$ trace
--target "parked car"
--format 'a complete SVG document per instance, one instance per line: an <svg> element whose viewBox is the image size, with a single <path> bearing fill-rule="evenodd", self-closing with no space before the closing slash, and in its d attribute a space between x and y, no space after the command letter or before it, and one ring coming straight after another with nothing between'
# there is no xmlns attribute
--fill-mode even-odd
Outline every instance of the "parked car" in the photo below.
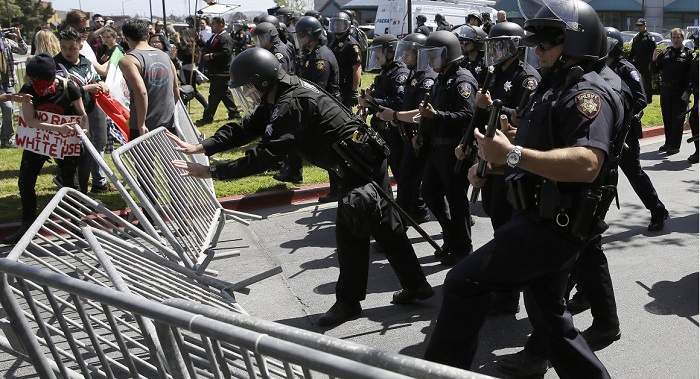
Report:
<svg viewBox="0 0 700 379"><path fill-rule="evenodd" d="M671 39L665 39L658 43L657 42L657 47L668 47L672 46L672 42ZM692 50L694 49L694 44L692 39L685 39L683 42L683 46L687 47Z"/></svg>
<svg viewBox="0 0 700 379"><path fill-rule="evenodd" d="M625 44L633 42L632 41L632 40L637 33L638 32L628 31L622 31L621 33L623 41Z"/></svg>

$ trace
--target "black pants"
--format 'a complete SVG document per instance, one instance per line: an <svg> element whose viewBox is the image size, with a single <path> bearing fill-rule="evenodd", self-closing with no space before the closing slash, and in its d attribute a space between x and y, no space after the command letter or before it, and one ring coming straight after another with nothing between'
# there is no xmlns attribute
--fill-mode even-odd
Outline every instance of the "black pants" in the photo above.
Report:
<svg viewBox="0 0 700 379"><path fill-rule="evenodd" d="M375 187L365 181L356 181L364 184L353 184L345 177L341 182L341 198L337 209L336 236L340 273L336 286L336 300L342 303L354 303L365 299L368 279L370 235L383 248L386 257L404 289L413 290L427 282L419 262L405 231L398 212L393 209L390 204L379 196ZM375 170L375 180L385 192L389 190L389 181L385 162Z"/></svg>
<svg viewBox="0 0 700 379"><path fill-rule="evenodd" d="M583 251L580 255L569 278L569 289L576 285L577 290L588 299L591 304L591 313L593 317L593 327L610 328L619 326L619 322L612 282L607 259L604 253L600 236L587 244Z"/></svg>
<svg viewBox="0 0 700 379"><path fill-rule="evenodd" d="M193 87L195 95L194 96L197 100L205 109L208 108L208 104L206 100L203 95L197 89L196 73L193 75L191 70L187 70L183 69L183 75L185 80L184 84L190 85Z"/></svg>
<svg viewBox="0 0 700 379"><path fill-rule="evenodd" d="M229 114L238 112L237 108L232 95L228 87L228 76L212 76L210 78L210 89L208 101L208 106L204 111L203 118L206 120L213 120L215 114L219 104L222 100L228 110Z"/></svg>
<svg viewBox="0 0 700 379"><path fill-rule="evenodd" d="M447 274L443 289L443 300L433 333L426 350L425 359L465 369L471 368L478 344L478 334L485 320L492 292L514 289L524 286L525 303L529 317L535 331L542 334L547 350L547 355L561 378L609 378L607 371L574 327L572 317L566 310L563 298L569 272L584 244L550 221L540 219L535 210L517 215L496 231L495 238L461 261Z"/></svg>
<svg viewBox="0 0 700 379"><path fill-rule="evenodd" d="M645 65L638 65L640 66L635 65L641 77L647 100L647 104L650 104L652 102L653 94L652 78L653 76L649 69L649 62Z"/></svg>
<svg viewBox="0 0 700 379"><path fill-rule="evenodd" d="M466 191L467 185L466 172L468 168L467 165L462 165L460 172L455 175L454 170L456 159L454 152L457 143L453 144L447 144L435 146L431 146L426 163L421 189L421 193L426 204L440 224L443 232L444 249L459 252L467 251L471 249L470 207ZM424 145L422 149L428 148Z"/></svg>
<svg viewBox="0 0 700 379"><path fill-rule="evenodd" d="M660 100L662 114L664 125L664 130L666 139L665 144L669 150L680 148L681 144L684 119L678 117L686 111L687 103L680 99L684 89L675 89L662 86Z"/></svg>
<svg viewBox="0 0 700 379"><path fill-rule="evenodd" d="M37 179L44 164L50 158L27 150L23 150L19 173L18 184L22 208L22 223L32 222L36 218L37 202L37 197L35 187ZM60 171L59 176L64 186L78 189L77 175L77 171L81 161L81 157L66 157L63 159L55 159Z"/></svg>
<svg viewBox="0 0 700 379"><path fill-rule="evenodd" d="M638 139L630 133L626 138L626 142L628 149L622 151L619 166L629 181L633 189L644 205L652 214L652 216L661 215L665 210L664 204L660 201L657 193L650 179L641 167L639 158L640 154L640 147Z"/></svg>
<svg viewBox="0 0 700 379"><path fill-rule="evenodd" d="M488 179L481 191L482 205L485 212L490 218L494 231L511 219L513 210L507 199L507 189L505 183L505 175L495 175L489 175Z"/></svg>
<svg viewBox="0 0 700 379"><path fill-rule="evenodd" d="M396 127L391 126L382 135L386 142L390 150L390 155L387 160L397 184L397 194L396 201L409 215L417 217L426 215L428 210L420 194L420 187L423 176L427 154L424 149L419 150L419 154L417 156L410 140L404 141Z"/></svg>
<svg viewBox="0 0 700 379"><path fill-rule="evenodd" d="M688 117L688 121L691 129L692 135L696 137L694 142L695 148L695 153L697 156L699 149L699 142L697 138L699 131L698 105L698 93L694 93L694 109L690 113Z"/></svg>

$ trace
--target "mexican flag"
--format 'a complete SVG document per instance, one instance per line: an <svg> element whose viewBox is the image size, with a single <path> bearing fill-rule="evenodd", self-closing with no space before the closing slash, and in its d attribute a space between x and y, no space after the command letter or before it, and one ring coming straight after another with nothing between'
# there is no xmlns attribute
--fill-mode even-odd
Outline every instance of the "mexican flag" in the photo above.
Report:
<svg viewBox="0 0 700 379"><path fill-rule="evenodd" d="M129 115L129 103L130 93L122 73L119 68L118 63L125 54L121 49L117 48L112 54L109 62L109 66L105 84L109 89L109 95L96 96L95 98L98 104L105 114L111 118L117 126L121 135L116 136L118 141L123 144L129 140L129 127L128 123Z"/></svg>

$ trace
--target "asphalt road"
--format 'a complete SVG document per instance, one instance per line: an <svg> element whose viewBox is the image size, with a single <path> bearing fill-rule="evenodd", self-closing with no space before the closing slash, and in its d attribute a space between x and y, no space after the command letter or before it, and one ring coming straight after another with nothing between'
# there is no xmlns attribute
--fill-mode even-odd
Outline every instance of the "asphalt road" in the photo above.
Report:
<svg viewBox="0 0 700 379"><path fill-rule="evenodd" d="M614 378L698 378L698 166L689 164L686 159L694 147L685 143L680 154L667 157L656 151L662 140L658 137L642 140L642 163L671 214L664 231L653 233L646 231L650 216L623 176L619 185L621 210L611 209L608 215L609 230L603 240L614 283L623 338L596 353ZM399 289L398 281L382 254L372 251L367 299L362 303L363 312L360 318L333 328L322 328L316 325L317 320L334 302L334 285L338 274L334 234L335 205L306 202L255 211L266 218L247 227L233 223L226 226L218 250L240 249L241 257L216 260L208 267L217 271L222 279L235 282L275 266L282 266L283 273L250 286L250 295L238 295L237 299L251 315L412 356L422 356L441 301L441 287L448 268L439 265L433 257L431 247L412 229L409 233L429 281L436 288L436 296L425 302L408 306L390 305L391 293ZM494 366L494 361L521 348L532 330L522 303L522 310L515 316L496 316L488 318L481 332L479 349L472 370L482 374L504 377ZM33 377L26 363L7 354L0 354L0 368L5 377ZM481 246L493 236L490 223L477 203L473 210L476 221L473 231L475 247ZM582 330L591 325L590 311L574 316L576 326ZM440 243L439 224L434 221L422 225ZM551 368L542 378L559 378Z"/></svg>

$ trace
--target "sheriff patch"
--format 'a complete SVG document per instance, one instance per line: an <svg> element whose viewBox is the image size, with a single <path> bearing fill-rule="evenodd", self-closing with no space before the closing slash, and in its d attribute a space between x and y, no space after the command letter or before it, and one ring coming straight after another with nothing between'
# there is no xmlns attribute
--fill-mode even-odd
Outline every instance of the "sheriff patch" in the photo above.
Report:
<svg viewBox="0 0 700 379"><path fill-rule="evenodd" d="M430 90L432 87L434 83L434 80L430 78L424 80L422 88L428 90Z"/></svg>
<svg viewBox="0 0 700 379"><path fill-rule="evenodd" d="M407 78L407 75L403 74L402 74L398 76L396 80L398 84L399 83L402 84L406 82Z"/></svg>
<svg viewBox="0 0 700 379"><path fill-rule="evenodd" d="M463 98L468 99L470 96L472 92L472 88L470 84L465 82L460 84L459 84L457 88L459 93Z"/></svg>
<svg viewBox="0 0 700 379"><path fill-rule="evenodd" d="M631 78L637 82L640 82L641 79L639 74L636 70L632 70L630 74Z"/></svg>
<svg viewBox="0 0 700 379"><path fill-rule="evenodd" d="M537 89L538 83L537 79L533 77L528 77L522 82L522 86L528 90L533 91Z"/></svg>
<svg viewBox="0 0 700 379"><path fill-rule="evenodd" d="M580 113L586 117L592 119L596 117L600 110L601 106L601 100L599 95L595 93L589 92L584 93L580 94L575 97L576 106Z"/></svg>
<svg viewBox="0 0 700 379"><path fill-rule="evenodd" d="M276 57L278 61L282 61L284 57L282 53L277 52L276 54L275 52L275 57Z"/></svg>
<svg viewBox="0 0 700 379"><path fill-rule="evenodd" d="M323 71L325 66L325 61L321 60L317 61L316 60L315 66L318 72L319 71Z"/></svg>

